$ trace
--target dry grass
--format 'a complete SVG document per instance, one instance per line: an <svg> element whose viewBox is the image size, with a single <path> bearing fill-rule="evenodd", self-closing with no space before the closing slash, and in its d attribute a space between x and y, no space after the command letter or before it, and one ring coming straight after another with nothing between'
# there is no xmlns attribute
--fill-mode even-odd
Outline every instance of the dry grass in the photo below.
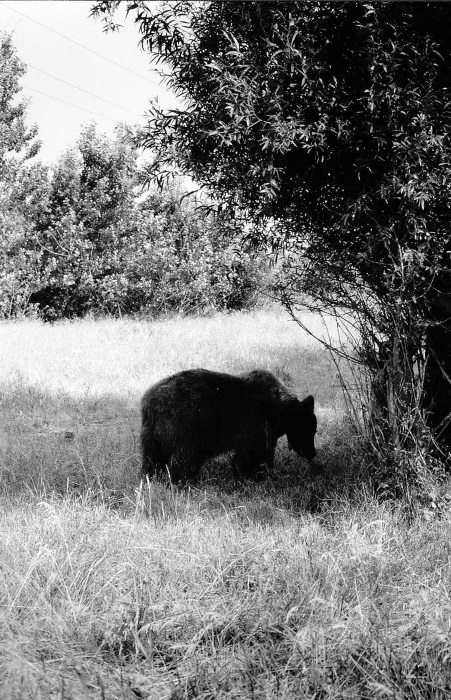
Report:
<svg viewBox="0 0 451 700"><path fill-rule="evenodd" d="M115 698L183 699L316 698L448 698L451 693L450 521L406 517L401 506L376 503L356 481L360 453L343 420L339 389L327 354L283 316L271 311L252 314L220 315L207 319L176 319L154 323L91 321L46 326L36 323L2 323L0 341L0 533L0 697L5 700ZM281 444L278 456L279 475L274 481L232 488L221 460L200 488L185 491L169 489L158 483L139 485L137 468L138 398L147 385L168 373L195 366L235 372L258 366L273 369L302 395L312 391L318 402L320 474L312 473Z"/></svg>

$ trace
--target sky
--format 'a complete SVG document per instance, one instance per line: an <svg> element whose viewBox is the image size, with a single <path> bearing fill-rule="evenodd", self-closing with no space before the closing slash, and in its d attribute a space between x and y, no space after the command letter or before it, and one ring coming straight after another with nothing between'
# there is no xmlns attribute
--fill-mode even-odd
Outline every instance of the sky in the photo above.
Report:
<svg viewBox="0 0 451 700"><path fill-rule="evenodd" d="M124 11L119 10L116 20L124 26L119 32L105 33L101 21L88 17L94 2L75 0L0 0L0 29L13 34L13 41L20 59L28 65L27 74L19 81L23 88L22 95L30 99L27 124L37 123L42 146L38 159L51 166L65 149L74 145L84 124L95 120L100 132L113 135L115 124L124 121L130 124L145 123L144 114L151 100L156 98L163 107L170 108L176 106L175 98L162 83L158 74L150 69L148 57L139 47L139 32L131 17L126 21Z"/></svg>

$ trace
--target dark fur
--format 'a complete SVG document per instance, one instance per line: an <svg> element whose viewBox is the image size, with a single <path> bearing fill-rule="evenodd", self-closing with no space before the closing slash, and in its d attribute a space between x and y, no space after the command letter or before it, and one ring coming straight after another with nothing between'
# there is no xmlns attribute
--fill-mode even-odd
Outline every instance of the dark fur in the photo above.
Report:
<svg viewBox="0 0 451 700"><path fill-rule="evenodd" d="M143 475L151 475L169 470L173 481L197 478L204 462L208 459L233 450L233 468L236 476L255 478L260 465L265 462L269 470L273 469L275 447L279 437L286 434L290 445L297 453L309 460L315 456L314 437L316 430L316 417L314 413L314 400L312 395L301 401L272 372L257 370L237 376L200 369L194 369L169 376L148 389L141 401L142 419L141 442Z"/></svg>

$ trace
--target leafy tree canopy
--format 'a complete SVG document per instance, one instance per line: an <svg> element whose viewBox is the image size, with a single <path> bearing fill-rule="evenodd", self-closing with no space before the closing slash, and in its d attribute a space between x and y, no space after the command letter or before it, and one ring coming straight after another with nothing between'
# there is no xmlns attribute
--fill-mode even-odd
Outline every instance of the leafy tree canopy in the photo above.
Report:
<svg viewBox="0 0 451 700"><path fill-rule="evenodd" d="M448 227L451 60L447 59L451 30L451 6L439 3L262 3L258 2L162 3L155 7L139 2L128 2L128 10L134 10L143 36L142 41L153 59L169 68L168 83L184 101L185 108L166 113L154 107L147 131L141 134L141 142L156 153L156 168L161 176L175 165L209 188L218 198L243 207L255 223L268 220L289 224L281 240L285 243L305 236L312 254L325 243L335 252L334 263L344 271L349 262L382 293L380 275L387 253L381 230L396 228L398 237L417 246L419 236L432 220L434 230ZM98 3L96 12L115 10L116 2Z"/></svg>

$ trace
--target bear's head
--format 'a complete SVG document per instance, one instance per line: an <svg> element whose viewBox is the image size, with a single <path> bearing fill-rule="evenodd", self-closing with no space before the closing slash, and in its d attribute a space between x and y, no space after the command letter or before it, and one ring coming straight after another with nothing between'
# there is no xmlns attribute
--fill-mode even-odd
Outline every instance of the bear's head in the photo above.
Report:
<svg viewBox="0 0 451 700"><path fill-rule="evenodd" d="M314 440L317 428L317 419L314 410L314 397L310 395L302 401L297 400L290 402L285 414L285 428L288 441L290 448L295 450L299 455L310 461L315 457L316 453L314 444Z"/></svg>

